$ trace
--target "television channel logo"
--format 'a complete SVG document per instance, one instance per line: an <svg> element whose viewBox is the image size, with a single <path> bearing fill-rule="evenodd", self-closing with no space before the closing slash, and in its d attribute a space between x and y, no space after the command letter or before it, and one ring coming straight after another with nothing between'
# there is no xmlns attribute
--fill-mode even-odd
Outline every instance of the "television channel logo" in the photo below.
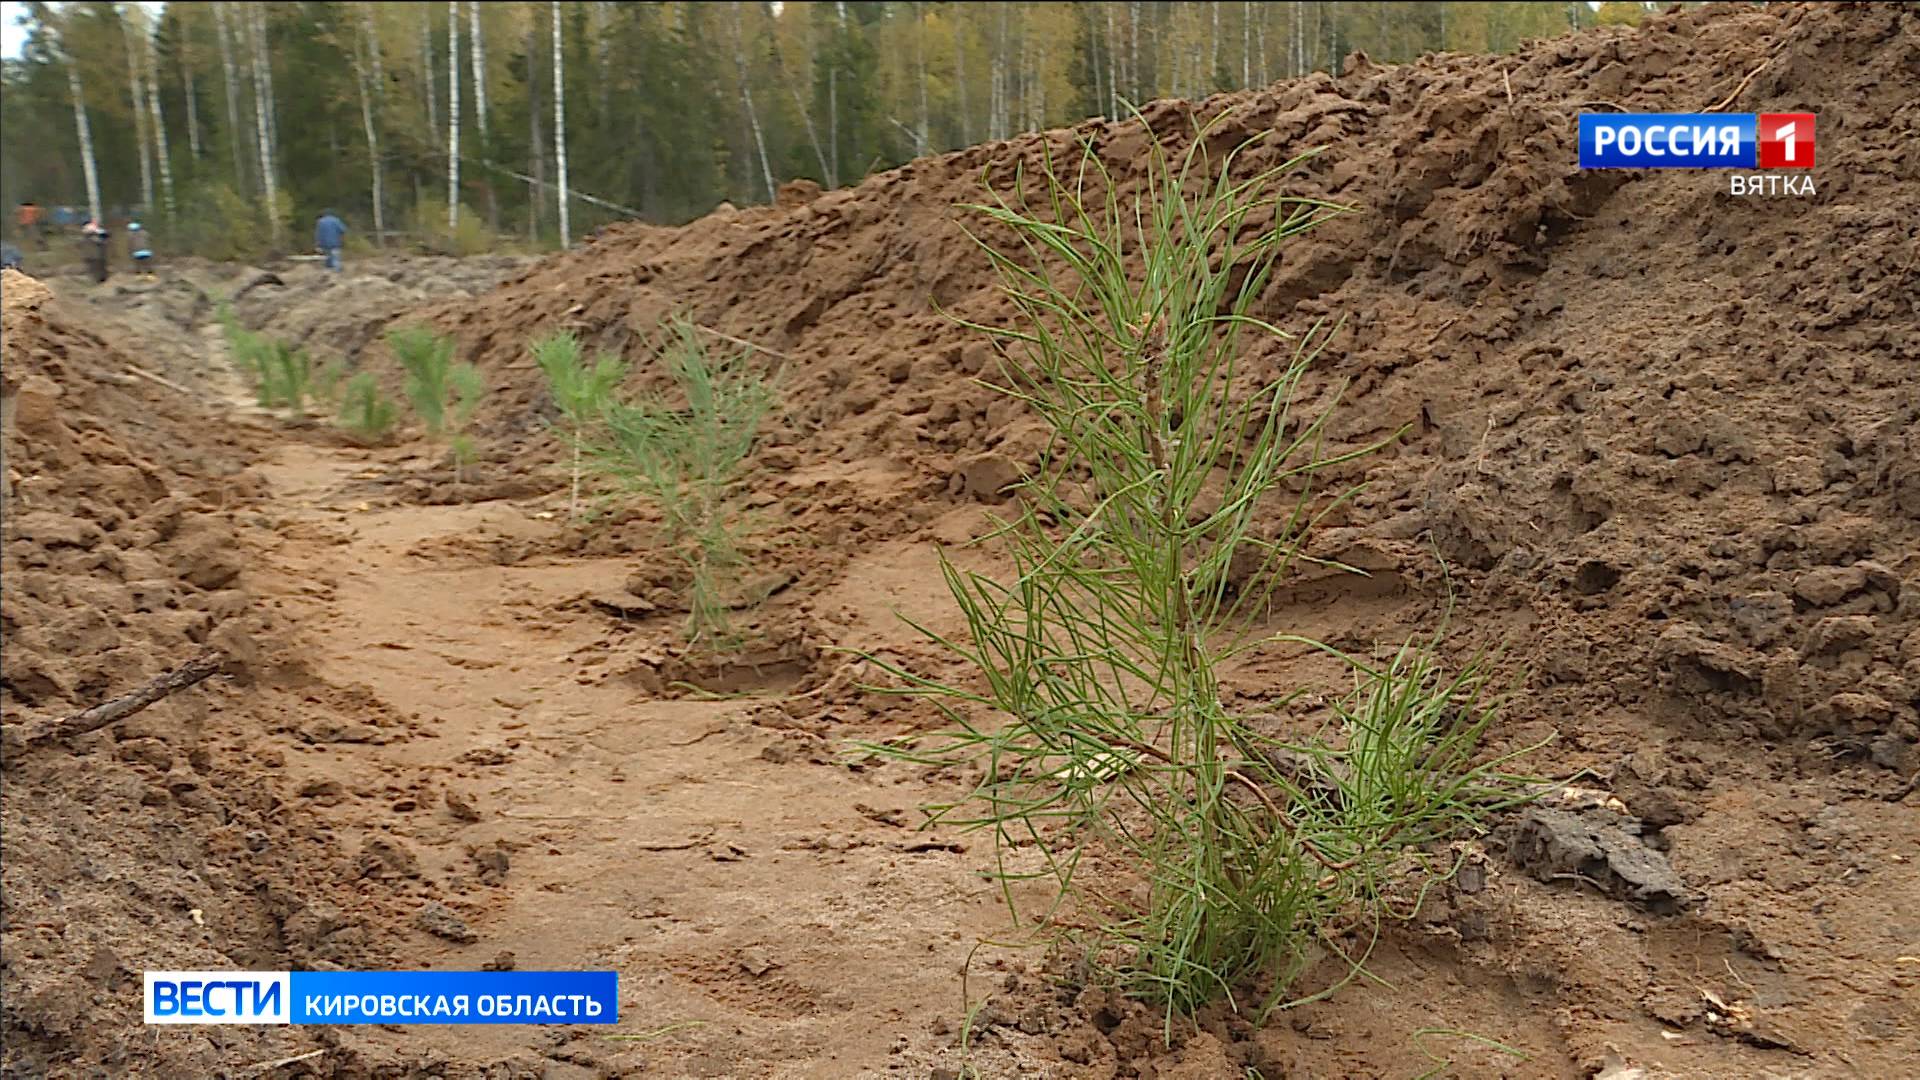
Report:
<svg viewBox="0 0 1920 1080"><path fill-rule="evenodd" d="M614 1024L618 1022L618 975L612 971L532 971L498 972L442 971L321 972L151 971L144 973L144 1019L147 1024Z"/></svg>
<svg viewBox="0 0 1920 1080"><path fill-rule="evenodd" d="M1589 113L1579 115L1579 164L1582 169L1634 168L1735 169L1812 169L1816 162L1815 113L1723 114Z"/></svg>

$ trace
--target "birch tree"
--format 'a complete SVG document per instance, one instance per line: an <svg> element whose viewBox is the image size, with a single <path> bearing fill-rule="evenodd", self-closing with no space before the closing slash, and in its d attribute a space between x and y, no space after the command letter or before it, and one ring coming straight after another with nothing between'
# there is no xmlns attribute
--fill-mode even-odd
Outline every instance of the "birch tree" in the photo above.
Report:
<svg viewBox="0 0 1920 1080"><path fill-rule="evenodd" d="M274 148L271 131L272 119L271 88L263 69L267 63L264 32L260 28L258 9L250 5L242 8L242 19L248 23L251 37L251 62L255 103L255 131L260 170L264 188L271 243L278 248L282 238Z"/></svg>
<svg viewBox="0 0 1920 1080"><path fill-rule="evenodd" d="M930 149L930 115L928 95L928 75L925 54L925 41L926 25L922 2L916 1L913 6L915 23L914 34L918 89L918 150L920 155L926 155Z"/></svg>
<svg viewBox="0 0 1920 1080"><path fill-rule="evenodd" d="M737 0L731 5L734 30L734 56L744 108L749 124L752 139L757 149L762 174L769 203L774 199L775 187L765 142L752 95L747 59L741 1Z"/></svg>
<svg viewBox="0 0 1920 1080"><path fill-rule="evenodd" d="M436 94L436 71L433 44L433 30L431 18L432 4L423 4L421 8L421 50L423 79L429 130L437 133L439 129L439 118Z"/></svg>
<svg viewBox="0 0 1920 1080"><path fill-rule="evenodd" d="M202 156L202 146L200 136L200 125L197 110L197 90L186 21L179 22L181 37L175 52L175 57L180 73L188 127L190 160L196 164Z"/></svg>
<svg viewBox="0 0 1920 1080"><path fill-rule="evenodd" d="M244 192L247 188L245 161L240 142L241 132L237 71L232 48L232 31L228 15L228 3L217 2L212 5L223 69L229 149L236 187Z"/></svg>
<svg viewBox="0 0 1920 1080"><path fill-rule="evenodd" d="M176 217L176 200L168 139L158 85L158 72L155 46L152 32L142 29L146 67L145 83L151 127L154 135L165 203L167 221L171 225Z"/></svg>
<svg viewBox="0 0 1920 1080"><path fill-rule="evenodd" d="M487 146L489 125L484 44L480 0L469 0L469 35L476 127L480 135L483 150Z"/></svg>
<svg viewBox="0 0 1920 1080"><path fill-rule="evenodd" d="M552 70L554 105L554 144L557 168L558 189L556 195L561 245L563 249L570 247L568 172L566 137L561 14L559 0L551 0L552 44Z"/></svg>
<svg viewBox="0 0 1920 1080"><path fill-rule="evenodd" d="M838 187L838 181L825 149L820 140L810 107L804 98L788 64L780 42L776 40L773 52L783 81L788 88L821 172L822 180L828 189ZM804 39L807 49L808 68L810 73L814 63L812 39L810 32Z"/></svg>
<svg viewBox="0 0 1920 1080"><path fill-rule="evenodd" d="M352 58L365 138L367 143L370 169L373 230L376 245L384 247L384 190L383 164L374 113L374 93L371 87L369 55L377 55L378 47L377 37L373 37L373 22L370 10L362 6L362 23L354 32Z"/></svg>
<svg viewBox="0 0 1920 1080"><path fill-rule="evenodd" d="M141 198L142 214L150 213L154 206L153 166L145 100L143 71L135 41L134 12L126 8L117 8L127 58L129 97L136 137L141 179Z"/></svg>
<svg viewBox="0 0 1920 1080"><path fill-rule="evenodd" d="M247 4L244 9L251 15L254 35L254 60L256 71L256 82L260 89L263 121L272 161L277 164L280 156L281 139L277 124L277 101L273 80L272 63L265 6L261 4Z"/></svg>
<svg viewBox="0 0 1920 1080"><path fill-rule="evenodd" d="M58 55L65 65L74 112L76 131L81 153L84 177L91 219L96 222L103 220L98 168L90 124L85 105L85 93L77 60L68 48L64 32L57 32L55 37L58 47ZM45 5L35 5L36 16L52 27L51 14Z"/></svg>
<svg viewBox="0 0 1920 1080"><path fill-rule="evenodd" d="M448 136L448 206L447 225L450 239L457 229L460 198L460 125L459 0L448 0Z"/></svg>

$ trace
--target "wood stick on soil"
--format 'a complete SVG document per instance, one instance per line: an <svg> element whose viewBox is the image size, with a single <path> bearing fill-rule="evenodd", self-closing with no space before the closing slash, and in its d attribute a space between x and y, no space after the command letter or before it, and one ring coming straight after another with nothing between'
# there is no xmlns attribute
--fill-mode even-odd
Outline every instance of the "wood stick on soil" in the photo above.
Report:
<svg viewBox="0 0 1920 1080"><path fill-rule="evenodd" d="M133 692L58 720L42 724L24 735L23 742L28 745L63 737L93 732L133 715L180 690L196 685L219 671L226 659L218 650L206 649L173 671L158 676Z"/></svg>
<svg viewBox="0 0 1920 1080"><path fill-rule="evenodd" d="M150 371L132 364L127 364L126 368L131 374L150 381L156 384L190 397L195 396L193 392L187 388Z"/></svg>

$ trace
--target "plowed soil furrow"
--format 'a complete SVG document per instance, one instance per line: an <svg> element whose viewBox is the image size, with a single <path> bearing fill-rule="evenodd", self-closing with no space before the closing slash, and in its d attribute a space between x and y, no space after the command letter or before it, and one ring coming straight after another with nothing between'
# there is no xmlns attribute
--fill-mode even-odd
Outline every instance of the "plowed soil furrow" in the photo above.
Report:
<svg viewBox="0 0 1920 1080"><path fill-rule="evenodd" d="M575 599L622 575L618 559L461 566L419 557L419 545L511 527L555 530L512 504L370 508L349 490L369 455L308 445L281 445L261 468L283 521L259 554L264 591L298 607L320 677L362 687L418 722L417 735L396 742L313 746L307 770L355 785L443 788L480 818L464 823L444 805L368 818L358 810L340 815L339 828L392 840L416 857L419 877L466 890L447 897L478 937L464 945L422 935L410 962L436 968L477 969L507 951L520 969L611 968L623 973L623 1033L688 1025L623 1054L596 1047L599 1061L673 1058L688 1075L844 1077L883 1066L903 1032L925 1032L960 1015L957 974L975 940L1005 925L997 892L974 871L975 858L919 844L910 807L931 793L915 784L880 787L835 762L840 746L755 722L768 711L761 701L660 700L582 670L605 640L604 617L566 614ZM600 1035L485 1029L410 1032L394 1048L507 1058L523 1048L566 1057L553 1045Z"/></svg>

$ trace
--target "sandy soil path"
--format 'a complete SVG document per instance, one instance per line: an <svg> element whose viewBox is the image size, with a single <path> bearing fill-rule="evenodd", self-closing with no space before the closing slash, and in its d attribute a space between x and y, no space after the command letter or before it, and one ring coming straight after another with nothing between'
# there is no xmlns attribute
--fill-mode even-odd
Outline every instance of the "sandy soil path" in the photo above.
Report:
<svg viewBox="0 0 1920 1080"><path fill-rule="evenodd" d="M1006 925L995 890L974 871L975 857L929 845L912 808L930 792L847 769L832 741L788 729L763 701L652 700L626 682L587 674L606 619L571 610L573 600L622 578L619 560L538 560L507 566L422 557L423 548L477 534L531 534L556 527L511 504L372 507L351 490L378 462L378 452L287 443L262 464L279 518L276 540L256 555L264 588L295 616L313 645L316 673L339 686L365 685L375 697L418 719L420 736L381 743L318 744L291 766L325 780L429 792L383 819L338 822L398 861L458 910L475 939L461 944L419 933L415 961L438 968L476 969L508 952L519 969L613 968L621 973L623 1034L687 1026L639 1044L609 1043L590 1029L408 1028L403 1041L416 1052L466 1060L532 1051L554 1061L627 1068L643 1058L675 1075L841 1077L874 1073L961 1012L957 974L975 940ZM467 822L448 807L472 806Z"/></svg>

